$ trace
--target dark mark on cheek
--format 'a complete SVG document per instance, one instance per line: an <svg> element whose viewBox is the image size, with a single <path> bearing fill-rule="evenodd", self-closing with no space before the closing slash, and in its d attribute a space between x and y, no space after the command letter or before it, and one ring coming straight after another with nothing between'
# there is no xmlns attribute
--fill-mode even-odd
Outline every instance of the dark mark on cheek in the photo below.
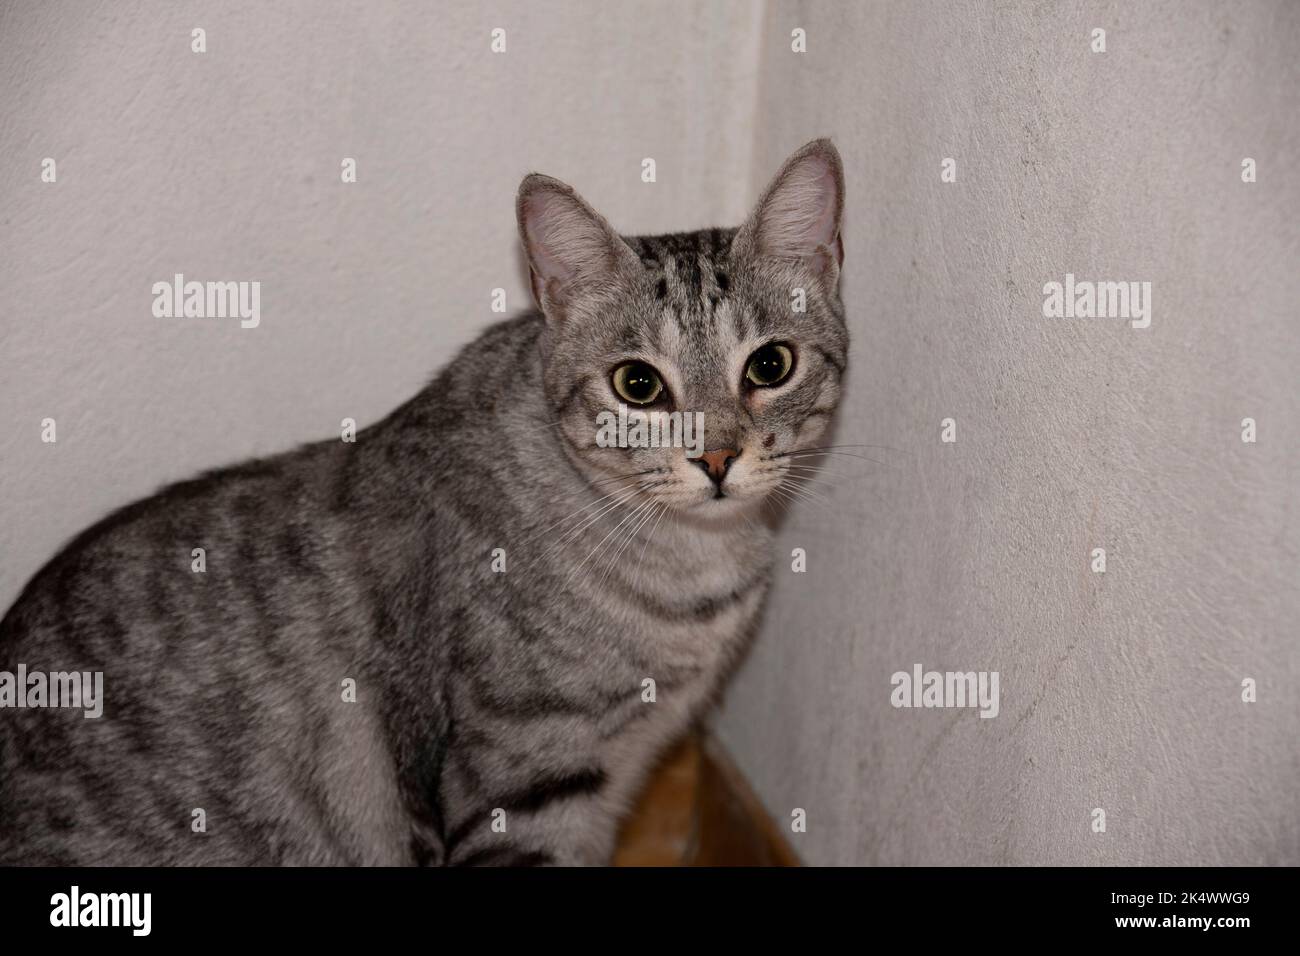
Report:
<svg viewBox="0 0 1300 956"><path fill-rule="evenodd" d="M774 445L776 437L775 433L769 433L762 443L764 448L770 448Z"/></svg>

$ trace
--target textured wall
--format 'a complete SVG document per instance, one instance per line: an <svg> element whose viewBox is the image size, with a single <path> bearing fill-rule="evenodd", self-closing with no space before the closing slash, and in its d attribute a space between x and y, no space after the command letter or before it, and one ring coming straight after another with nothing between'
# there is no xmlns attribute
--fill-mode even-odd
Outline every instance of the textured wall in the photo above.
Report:
<svg viewBox="0 0 1300 956"><path fill-rule="evenodd" d="M779 820L805 808L809 830L791 839L810 863L1300 863L1298 576L1300 211L1296 181L1300 8L1290 3L998 4L635 4L199 3L46 1L0 7L0 606L68 536L114 507L195 470L334 434L345 415L364 425L390 410L490 320L489 290L504 286L512 310L525 302L511 207L519 177L534 168L568 179L627 232L737 222L780 159L813 135L836 137L849 178L845 287L855 338L848 404L836 441L877 446L831 463L823 503L798 508L784 529L783 550L807 548L808 573L780 575L767 626L727 700L717 726ZM228 320L154 319L150 286L179 270L194 278L262 281L262 323L253 331ZM1111 319L1045 320L1040 289L1070 271L1082 278L1152 281L1155 313L1144 331ZM929 669L999 671L1001 714L891 708L889 675L919 662ZM487 52L492 27L507 28L507 54ZM358 158L359 182L339 183L342 157ZM42 418L58 419L58 444L39 442ZM1091 27L1107 28L1107 53L1088 50ZM1258 703L1240 702L1241 678L1258 680ZM1091 548L1107 548L1107 573L1089 571ZM1244 156L1259 161L1259 182L1240 182ZM639 181L644 156L658 160L658 183ZM1089 832L1092 808L1107 809L1107 833ZM194 26L207 30L208 53L189 52ZM58 183L39 181L45 156L58 160ZM1240 420L1259 422L1259 441L1241 443ZM941 158L957 160L957 182L940 183ZM957 419L957 443L938 441L945 417ZM790 52L793 28L807 30L808 53Z"/></svg>
<svg viewBox="0 0 1300 956"><path fill-rule="evenodd" d="M1300 183L1300 6L1290 3L1151 2L1140 4L838 4L768 7L754 170L769 169L793 142L830 133L843 149L849 181L844 292L855 336L847 410L834 441L886 446L859 450L879 463L837 458L827 506L798 508L782 539L809 552L807 574L781 574L763 636L730 694L719 728L779 820L805 808L809 827L792 838L806 861L841 864L1089 864L1300 863L1300 514ZM1042 286L1070 272L1082 278L1152 281L1153 317L1145 331L1113 319L1044 319ZM891 708L891 675L920 661L927 669L1000 672L1001 714L990 720L964 710ZM807 30L807 54L789 52L792 28ZM1107 52L1090 52L1091 27L1107 29ZM1241 702L1241 678L1258 681L1258 703ZM940 421L956 418L957 443L940 443ZM1241 158L1257 159L1258 182L1241 182ZM942 158L957 159L957 182L940 183ZM1241 442L1242 418L1257 419L1258 442ZM1090 572L1092 548L1106 548L1106 573ZM1106 809L1106 833L1091 833L1092 809Z"/></svg>

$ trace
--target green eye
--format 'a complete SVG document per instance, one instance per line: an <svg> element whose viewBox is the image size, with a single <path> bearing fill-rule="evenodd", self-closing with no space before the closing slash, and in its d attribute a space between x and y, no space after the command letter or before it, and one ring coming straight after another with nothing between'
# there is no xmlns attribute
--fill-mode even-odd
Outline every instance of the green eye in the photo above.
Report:
<svg viewBox="0 0 1300 956"><path fill-rule="evenodd" d="M758 387L769 387L777 385L788 377L794 365L793 351L785 344L771 343L761 347L752 354L746 367L745 378L752 385Z"/></svg>
<svg viewBox="0 0 1300 956"><path fill-rule="evenodd" d="M634 361L625 363L614 370L612 380L613 388L619 398L633 405L648 405L654 403L662 394L664 387L659 375L652 367L642 362Z"/></svg>

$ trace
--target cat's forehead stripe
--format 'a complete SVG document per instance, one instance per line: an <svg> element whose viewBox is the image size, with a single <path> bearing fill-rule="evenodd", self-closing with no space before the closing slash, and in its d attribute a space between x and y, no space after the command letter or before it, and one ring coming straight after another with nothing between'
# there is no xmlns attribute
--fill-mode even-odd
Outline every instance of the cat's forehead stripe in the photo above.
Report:
<svg viewBox="0 0 1300 956"><path fill-rule="evenodd" d="M755 306L743 293L738 299L734 285L735 264L731 260L731 250L736 230L716 228L696 232L624 237L651 278L650 286L657 308L657 320L647 324L645 339L661 354L682 359L687 365L714 368L725 362L735 345L749 340L758 332L768 334L773 324L768 316L754 313Z"/></svg>
<svg viewBox="0 0 1300 956"><path fill-rule="evenodd" d="M682 331L688 338L716 334L719 306L731 291L729 254L734 230L716 228L692 233L677 233L654 236L627 237L625 241L636 251L644 267L655 277L654 292L656 300L667 303ZM730 310L732 326L736 328L737 314L734 310Z"/></svg>

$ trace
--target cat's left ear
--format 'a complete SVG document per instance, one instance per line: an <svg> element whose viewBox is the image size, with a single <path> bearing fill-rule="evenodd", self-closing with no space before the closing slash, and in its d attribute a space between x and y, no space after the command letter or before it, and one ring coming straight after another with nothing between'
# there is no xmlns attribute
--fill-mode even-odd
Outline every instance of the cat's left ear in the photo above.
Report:
<svg viewBox="0 0 1300 956"><path fill-rule="evenodd" d="M556 179L539 174L529 174L521 184L517 199L517 215L520 234L530 266L530 281L534 298L548 320L554 322L562 318L575 293L610 282L621 274L633 274L641 267L638 257L605 220L568 185Z"/></svg>
<svg viewBox="0 0 1300 956"><path fill-rule="evenodd" d="M819 139L806 144L788 159L765 190L754 212L739 232L733 245L754 256L800 262L833 285L838 276L843 257L843 246L840 234L845 192L843 168L839 153L829 139Z"/></svg>

